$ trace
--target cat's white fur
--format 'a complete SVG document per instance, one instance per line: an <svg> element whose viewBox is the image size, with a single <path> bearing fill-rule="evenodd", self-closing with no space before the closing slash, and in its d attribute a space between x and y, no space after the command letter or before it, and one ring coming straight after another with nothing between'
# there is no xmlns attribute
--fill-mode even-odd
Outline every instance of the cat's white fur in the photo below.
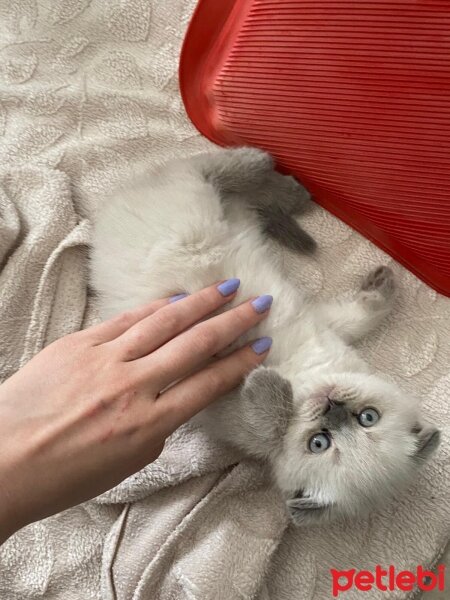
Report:
<svg viewBox="0 0 450 600"><path fill-rule="evenodd" d="M250 179L272 168L265 153L250 149L218 152L210 166L210 156L172 162L124 189L106 204L97 218L92 253L92 284L99 294L99 304L104 318L155 299L186 291L192 293L216 281L234 277L241 278L241 287L234 304L250 297L268 293L275 297L269 317L240 342L266 335L273 337L273 346L264 366L250 375L243 389L225 398L206 411L203 420L212 433L241 448L246 452L269 462L276 482L286 499L293 519L299 522L315 520L332 515L350 515L373 506L411 479L420 461L436 443L436 435L430 436L430 429L422 424L417 401L390 383L375 375L349 344L372 330L390 309L393 289L392 274L388 269L380 269L368 277L362 289L348 302L317 303L309 301L305 293L292 283L282 270L272 242L263 232L253 210L257 204L258 187L252 192ZM325 426L330 401L344 402L348 415L331 427L332 445L325 453L313 454L308 447L310 436ZM356 415L366 407L374 407L381 415L379 422L371 429L359 426ZM240 187L251 201L239 202ZM215 168L220 169L220 177L215 179Z"/></svg>

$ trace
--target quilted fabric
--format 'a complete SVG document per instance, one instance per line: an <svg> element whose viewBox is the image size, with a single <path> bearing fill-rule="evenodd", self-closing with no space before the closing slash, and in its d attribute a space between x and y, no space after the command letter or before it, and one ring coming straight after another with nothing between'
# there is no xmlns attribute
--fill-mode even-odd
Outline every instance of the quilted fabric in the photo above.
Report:
<svg viewBox="0 0 450 600"><path fill-rule="evenodd" d="M352 291L363 274L379 263L391 264L398 278L399 296L395 311L383 327L361 345L361 351L374 366L388 373L409 391L422 397L426 411L443 427L443 445L410 491L379 513L345 530L336 525L327 530L288 528L273 493L265 488L259 467L246 462L232 468L233 458L205 445L188 427L175 436L162 459L100 499L24 529L0 548L0 596L2 600L57 599L61 600L219 598L330 599L330 569L395 564L399 569L436 564L450 535L449 421L450 376L449 371L450 301L436 294L367 241L318 207L302 221L319 243L318 259L302 261L298 273L299 283L321 297ZM76 243L86 244L86 223L112 188L137 171L173 156L190 154L210 147L186 119L178 91L177 70L180 46L195 0L61 0L54 2L0 0L0 158L8 176L3 177L0 210L0 258L1 271L0 337L8 342L9 353L1 355L4 377L19 367L25 354L17 352L14 342L27 338L27 352L34 352L54 337L81 326L86 302L84 256L77 250L52 275L42 311L32 312L33 299L43 299L41 282L54 254L43 254L28 274L25 258L12 269L11 257L20 255L29 239L20 234L21 214L38 214L36 248L42 248L47 234L58 223L58 234L53 241L63 253L65 240L75 228L84 234ZM13 301L18 277L27 283L26 306ZM43 314L51 325L44 336L39 325ZM373 591L368 597L384 597Z"/></svg>

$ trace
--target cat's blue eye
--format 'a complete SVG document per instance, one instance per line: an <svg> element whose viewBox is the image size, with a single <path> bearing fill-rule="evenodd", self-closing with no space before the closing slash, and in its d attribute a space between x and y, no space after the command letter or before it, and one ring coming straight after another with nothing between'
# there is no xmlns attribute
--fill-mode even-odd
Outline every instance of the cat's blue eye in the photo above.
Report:
<svg viewBox="0 0 450 600"><path fill-rule="evenodd" d="M362 411L357 417L360 424L364 427L370 427L374 425L379 421L380 417L379 413L375 409L371 408L367 408Z"/></svg>
<svg viewBox="0 0 450 600"><path fill-rule="evenodd" d="M309 450L313 453L321 453L325 451L329 448L331 444L331 440L329 434L325 433L317 433L310 438L309 443Z"/></svg>

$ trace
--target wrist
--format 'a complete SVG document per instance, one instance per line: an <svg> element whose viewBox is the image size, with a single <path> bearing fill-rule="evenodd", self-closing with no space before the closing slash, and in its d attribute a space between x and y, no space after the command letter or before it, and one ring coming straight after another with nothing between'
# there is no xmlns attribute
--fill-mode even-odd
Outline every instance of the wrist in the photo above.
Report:
<svg viewBox="0 0 450 600"><path fill-rule="evenodd" d="M20 514L20 504L13 494L13 483L3 470L1 463L0 466L0 545L2 544L17 531L27 524L21 521Z"/></svg>
<svg viewBox="0 0 450 600"><path fill-rule="evenodd" d="M10 537L23 526L19 524L19 521L14 513L8 505L8 501L6 497L2 488L0 488L0 546Z"/></svg>

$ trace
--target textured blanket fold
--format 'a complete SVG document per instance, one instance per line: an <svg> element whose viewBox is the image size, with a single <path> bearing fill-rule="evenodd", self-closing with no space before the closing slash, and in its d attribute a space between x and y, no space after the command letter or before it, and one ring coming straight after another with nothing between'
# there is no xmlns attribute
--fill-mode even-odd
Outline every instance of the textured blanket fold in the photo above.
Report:
<svg viewBox="0 0 450 600"><path fill-rule="evenodd" d="M450 534L449 373L450 304L346 226L318 208L301 220L320 245L317 257L299 263L298 282L320 298L354 289L360 277L378 263L390 263L399 282L399 298L393 314L380 330L360 346L369 363L386 372L410 392L422 396L424 407L443 429L443 445L408 493L385 506L384 510L348 527L296 529L288 524L283 506L262 467L211 441L191 424L182 428L168 441L160 459L95 500L23 529L0 548L0 599L5 600L150 600L284 600L329 600L331 593L330 569L372 569L377 564L415 570L417 565L432 566L438 561ZM63 0L51 3L0 1L0 369L0 381L8 377L46 344L95 320L95 312L86 288L89 223L96 207L111 188L145 166L176 155L185 155L210 147L186 121L177 87L177 66L180 44L196 0ZM373 590L367 598L385 598L382 592ZM355 590L346 594L349 599L361 597ZM399 590L393 598L407 598Z"/></svg>
<svg viewBox="0 0 450 600"><path fill-rule="evenodd" d="M45 345L67 333L81 329L86 303L86 247L89 241L89 225L87 220L79 220L73 208L68 179L63 173L45 167L15 167L0 173L0 262L2 269L0 276L0 301L1 313L0 336L1 341L0 358L0 381L13 373Z"/></svg>

